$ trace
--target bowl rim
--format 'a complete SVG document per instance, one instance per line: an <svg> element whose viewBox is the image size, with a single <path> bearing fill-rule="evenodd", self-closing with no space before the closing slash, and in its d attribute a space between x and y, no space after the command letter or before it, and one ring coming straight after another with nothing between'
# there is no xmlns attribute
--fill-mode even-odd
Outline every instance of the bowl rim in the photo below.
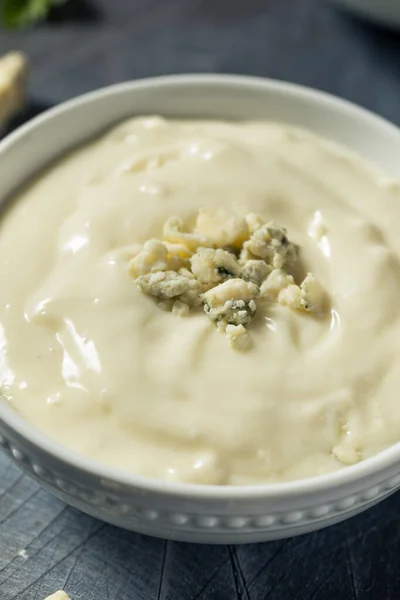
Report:
<svg viewBox="0 0 400 600"><path fill-rule="evenodd" d="M138 489L163 495L202 500L271 500L284 497L289 498L327 492L333 489L356 483L393 467L395 463L400 461L400 441L357 464L347 466L337 471L293 481L240 486L226 485L226 486L173 482L124 471L88 457L60 444L54 439L42 432L16 412L5 399L0 399L0 422L41 451L78 470L100 479L111 491L114 485ZM234 87L258 89L265 92L279 92L324 107L336 109L350 117L361 118L370 126L375 126L388 135L400 138L400 128L368 110L353 103L322 91L296 84L269 78L239 75L201 73L157 76L114 84L77 96L43 112L7 135L0 143L0 161L2 153L47 121L98 99L116 96L122 93L146 88L150 90L159 86L214 86L229 85Z"/></svg>

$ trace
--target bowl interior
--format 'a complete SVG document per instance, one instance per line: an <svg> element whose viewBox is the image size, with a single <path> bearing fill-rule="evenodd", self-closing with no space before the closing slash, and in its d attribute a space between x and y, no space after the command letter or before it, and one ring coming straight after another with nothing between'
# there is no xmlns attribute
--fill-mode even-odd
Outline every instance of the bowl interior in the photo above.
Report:
<svg viewBox="0 0 400 600"><path fill-rule="evenodd" d="M238 119L270 119L308 128L359 153L385 170L389 175L400 177L400 137L396 128L382 119L349 103L334 98L328 95L294 85L253 78L229 76L170 76L117 85L94 92L65 103L41 115L4 140L0 145L2 188L0 195L0 202L25 180L60 155L103 131L117 122L135 115L161 114L168 117Z"/></svg>

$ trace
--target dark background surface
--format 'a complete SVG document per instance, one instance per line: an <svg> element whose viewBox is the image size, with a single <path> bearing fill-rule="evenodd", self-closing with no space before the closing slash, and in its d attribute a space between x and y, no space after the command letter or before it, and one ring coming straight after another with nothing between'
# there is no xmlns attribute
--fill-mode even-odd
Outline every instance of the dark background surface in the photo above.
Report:
<svg viewBox="0 0 400 600"><path fill-rule="evenodd" d="M209 547L154 540L108 526L64 505L30 480L0 454L0 600L38 600L63 587L77 600L241 600L400 599L400 494L394 496L360 516L324 531L285 541L237 547ZM32 64L30 115L78 94L122 80L168 73L195 72L223 72L253 74L289 80L322 89L359 103L400 124L400 37L360 22L340 12L323 0L77 0L53 13L51 22L27 33L7 33L0 30L0 53L17 47L27 52ZM25 548L26 558L17 553Z"/></svg>

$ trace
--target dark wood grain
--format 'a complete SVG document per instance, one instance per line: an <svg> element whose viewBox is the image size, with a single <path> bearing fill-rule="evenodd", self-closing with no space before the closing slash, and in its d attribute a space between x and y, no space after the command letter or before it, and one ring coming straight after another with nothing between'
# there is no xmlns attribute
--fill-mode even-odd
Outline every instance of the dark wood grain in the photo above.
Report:
<svg viewBox="0 0 400 600"><path fill-rule="evenodd" d="M289 540L239 547L198 546L155 540L107 526L64 505L27 478L4 456L0 456L0 600L38 600L64 586L76 600L281 600L289 599L392 600L400 598L400 532L399 521L400 498L398 494L357 518L324 531ZM359 103L400 124L400 37L352 20L323 0L114 0L72 0L74 5L53 15L51 22L31 31L17 34L0 31L0 52L19 47L28 54L32 64L30 116L75 95L121 80L167 73L213 71L243 73L275 77L317 87ZM27 559L17 553L25 548Z"/></svg>
<svg viewBox="0 0 400 600"><path fill-rule="evenodd" d="M267 600L285 600L292 597L304 600L319 599L397 599L400 592L400 573L399 568L400 530L398 526L399 496L394 496L360 516L323 531L293 539L245 546L200 546L156 540L109 526L66 506L25 477L5 456L0 455L1 490L0 515L0 600L40 600L55 589L65 587L76 600ZM17 555L22 548L26 550L27 559Z"/></svg>

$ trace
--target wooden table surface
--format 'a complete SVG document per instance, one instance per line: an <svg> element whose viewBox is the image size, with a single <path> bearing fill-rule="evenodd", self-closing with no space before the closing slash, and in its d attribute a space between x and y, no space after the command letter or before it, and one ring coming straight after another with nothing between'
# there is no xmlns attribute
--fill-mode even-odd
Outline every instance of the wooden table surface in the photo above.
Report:
<svg viewBox="0 0 400 600"><path fill-rule="evenodd" d="M396 600L400 598L400 498L398 494L356 518L320 532L284 541L237 547L198 546L152 539L108 526L62 504L21 473L5 456L0 455L0 600L40 600L58 588L65 588L75 600L233 600L346 599ZM313 86L353 100L400 124L400 36L365 25L336 10L328 0L77 0L55 13L50 23L25 33L0 32L0 53L16 47L26 51L32 63L30 116L80 93L123 80L166 73L193 72L229 72L269 76Z"/></svg>

